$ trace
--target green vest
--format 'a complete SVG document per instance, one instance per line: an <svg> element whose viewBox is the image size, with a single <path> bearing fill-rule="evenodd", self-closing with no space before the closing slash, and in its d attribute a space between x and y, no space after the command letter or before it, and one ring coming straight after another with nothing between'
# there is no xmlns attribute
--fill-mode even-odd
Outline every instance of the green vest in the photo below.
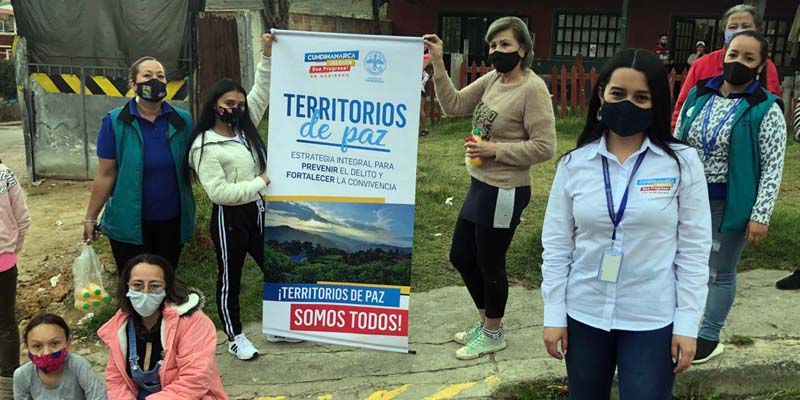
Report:
<svg viewBox="0 0 800 400"><path fill-rule="evenodd" d="M745 98L740 104L733 117L728 162L728 173L726 203L720 232L724 233L745 231L757 196L760 176L760 156L758 139L761 123L774 102L782 104L777 97L759 86L753 94ZM678 138L685 141L691 126L704 109L711 96L716 96L715 92L705 87L708 80L700 81L690 92L682 110L681 123L678 129Z"/></svg>
<svg viewBox="0 0 800 400"><path fill-rule="evenodd" d="M122 106L111 111L108 115L111 120L116 142L116 152L117 174L113 191L106 203L102 214L101 225L104 232L109 238L117 241L139 245L143 245L142 228L142 208L143 140L138 120L130 113L129 102ZM180 196L180 221L181 243L185 243L194 231L195 221L195 204L191 184L187 178L186 167L186 160L192 128L191 115L186 111L172 106L173 112L167 114L170 151L174 160Z"/></svg>

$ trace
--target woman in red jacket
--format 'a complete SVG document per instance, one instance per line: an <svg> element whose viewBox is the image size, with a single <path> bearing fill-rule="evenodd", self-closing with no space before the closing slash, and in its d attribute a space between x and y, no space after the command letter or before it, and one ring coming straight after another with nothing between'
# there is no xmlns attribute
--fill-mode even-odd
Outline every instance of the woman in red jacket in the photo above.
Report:
<svg viewBox="0 0 800 400"><path fill-rule="evenodd" d="M754 31L760 31L762 20L755 7L748 5L742 4L730 8L724 15L722 19L726 46L708 54L699 59L692 64L685 79L681 85L681 90L675 105L672 117L672 130L675 131L677 119L691 89L700 81L718 76L723 73L723 58L732 37L738 32L747 30ZM767 90L781 98L781 91L777 68L771 60L767 60L767 64L765 68L766 80L762 76L761 81L766 83Z"/></svg>
<svg viewBox="0 0 800 400"><path fill-rule="evenodd" d="M117 304L121 307L116 314L98 330L98 335L109 347L109 359L105 370L108 398L118 400L193 399L197 400L228 399L224 391L215 356L217 335L213 322L201 311L204 301L203 295L195 290L189 289L176 279L174 270L162 256L143 254L134 258L128 263L119 280Z"/></svg>

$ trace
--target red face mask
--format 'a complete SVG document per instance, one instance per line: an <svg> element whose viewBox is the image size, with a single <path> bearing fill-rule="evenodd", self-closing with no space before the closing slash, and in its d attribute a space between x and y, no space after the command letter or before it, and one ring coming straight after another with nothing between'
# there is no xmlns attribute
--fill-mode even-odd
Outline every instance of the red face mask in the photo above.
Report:
<svg viewBox="0 0 800 400"><path fill-rule="evenodd" d="M65 348L50 354L40 355L35 355L29 351L28 353L28 357L31 361L38 369L47 374L57 370L63 366L69 349Z"/></svg>

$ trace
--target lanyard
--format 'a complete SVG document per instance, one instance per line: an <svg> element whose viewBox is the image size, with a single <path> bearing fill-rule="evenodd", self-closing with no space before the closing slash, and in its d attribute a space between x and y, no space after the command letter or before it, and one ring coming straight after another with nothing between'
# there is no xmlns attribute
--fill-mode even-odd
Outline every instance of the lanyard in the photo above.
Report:
<svg viewBox="0 0 800 400"><path fill-rule="evenodd" d="M622 219L627 203L630 185L634 177L647 153L647 149L638 156L638 157L632 171L627 184L620 204L619 211L615 212L608 162L607 158L603 155L602 159L603 171L606 199L607 207L609 216L613 225L612 240L616 241L616 230Z"/></svg>
<svg viewBox="0 0 800 400"><path fill-rule="evenodd" d="M708 104L702 124L701 136L703 151L705 159L709 158L711 154L719 133L725 124L731 117L733 115L743 99L742 97L738 99L729 110L713 131L711 138L707 140L708 129L708 125L713 106L716 96L712 96L708 103Z"/></svg>

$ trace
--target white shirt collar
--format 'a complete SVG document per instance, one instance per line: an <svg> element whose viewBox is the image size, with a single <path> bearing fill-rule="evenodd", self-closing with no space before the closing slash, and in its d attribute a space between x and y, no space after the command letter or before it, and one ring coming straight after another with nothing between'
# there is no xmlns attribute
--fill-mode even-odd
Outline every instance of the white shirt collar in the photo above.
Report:
<svg viewBox="0 0 800 400"><path fill-rule="evenodd" d="M587 158L589 160L600 155L604 156L610 159L617 160L617 157L607 149L606 142L605 134L592 145L596 147L589 152ZM664 150L652 143L646 135L639 150L630 156L634 157L648 149L656 154L661 156L665 155Z"/></svg>

